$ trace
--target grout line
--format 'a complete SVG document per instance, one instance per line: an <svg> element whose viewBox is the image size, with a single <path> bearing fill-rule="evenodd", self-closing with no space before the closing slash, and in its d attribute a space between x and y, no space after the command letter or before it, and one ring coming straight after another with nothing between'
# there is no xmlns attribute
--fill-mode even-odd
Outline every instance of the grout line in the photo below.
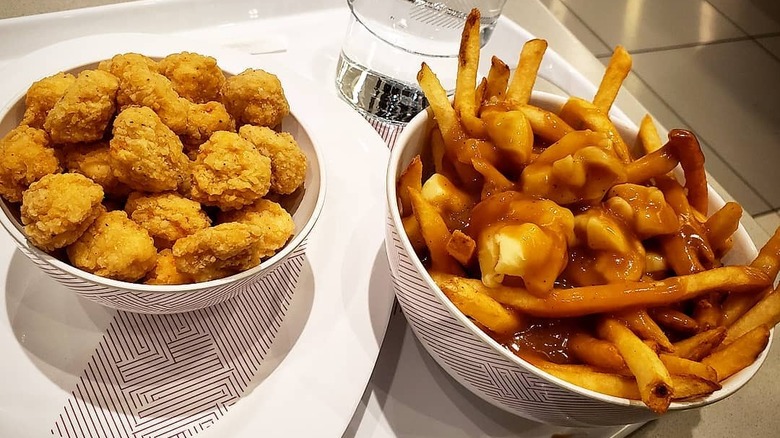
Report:
<svg viewBox="0 0 780 438"><path fill-rule="evenodd" d="M738 29L747 35L752 40L756 42L761 49L771 57L780 63L780 57L772 52L757 40L763 38L768 38L780 36L780 32L770 32L761 34L757 34L753 35L733 20L730 16L720 9L714 4L708 0L704 0L712 7L722 16L732 24Z"/></svg>
<svg viewBox="0 0 780 438"><path fill-rule="evenodd" d="M566 10L580 22L582 23L585 28L595 36L597 40L610 50L614 49L608 42L601 38L597 32L583 19L570 8L566 4L566 3L560 0L554 0L563 5ZM611 56L611 51L610 53L605 56Z"/></svg>
<svg viewBox="0 0 780 438"><path fill-rule="evenodd" d="M643 54L652 52L665 51L703 46L708 46L729 43L754 40L749 36L745 36L743 37L735 37L703 42L696 42L651 48L628 50L632 54Z"/></svg>
<svg viewBox="0 0 780 438"><path fill-rule="evenodd" d="M762 216L769 215L774 213L780 215L780 208L776 209L772 208L772 209L760 212L753 215L752 215L754 219L759 217Z"/></svg>

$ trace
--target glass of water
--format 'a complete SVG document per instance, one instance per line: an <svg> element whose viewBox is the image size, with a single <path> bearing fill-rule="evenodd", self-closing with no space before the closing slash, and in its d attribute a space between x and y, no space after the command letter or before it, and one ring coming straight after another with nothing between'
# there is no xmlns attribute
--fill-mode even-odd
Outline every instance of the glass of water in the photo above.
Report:
<svg viewBox="0 0 780 438"><path fill-rule="evenodd" d="M506 0L347 0L352 14L337 65L336 86L341 96L370 121L403 125L426 106L427 102L415 79L423 61L429 65L447 90L454 90L457 68L457 59L462 30L467 16L472 8L479 8L481 15L480 32L482 46L490 38Z"/></svg>

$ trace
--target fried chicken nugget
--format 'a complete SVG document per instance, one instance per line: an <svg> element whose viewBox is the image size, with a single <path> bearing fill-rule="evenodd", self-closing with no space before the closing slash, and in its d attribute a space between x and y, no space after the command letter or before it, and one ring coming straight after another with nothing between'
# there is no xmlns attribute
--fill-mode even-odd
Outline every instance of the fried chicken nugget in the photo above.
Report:
<svg viewBox="0 0 780 438"><path fill-rule="evenodd" d="M177 269L174 256L171 249L167 248L160 251L157 256L157 260L155 266L146 276L144 282L145 284L166 285L188 284L194 282L191 276L181 272Z"/></svg>
<svg viewBox="0 0 780 438"><path fill-rule="evenodd" d="M93 222L103 210L101 202L104 194L100 186L84 176L76 173L46 175L24 192L21 208L21 220L25 227L25 233L34 245L48 252L69 245L78 239Z"/></svg>
<svg viewBox="0 0 780 438"><path fill-rule="evenodd" d="M176 240L211 226L211 221L198 202L188 199L178 193L170 192L155 194L147 194L140 192L133 192L128 197L125 210L129 217L148 231L154 239L157 248L170 248Z"/></svg>
<svg viewBox="0 0 780 438"><path fill-rule="evenodd" d="M49 174L61 172L61 168L55 150L50 147L50 140L48 134L42 130L27 126L18 126L5 135L0 141L0 196L11 202L20 202L22 198L22 193L34 182Z"/></svg>
<svg viewBox="0 0 780 438"><path fill-rule="evenodd" d="M64 94L67 89L76 81L76 77L69 73L60 72L56 74L42 79L33 83L26 93L25 103L26 107L22 120L20 124L42 129L48 113L55 105Z"/></svg>
<svg viewBox="0 0 780 438"><path fill-rule="evenodd" d="M108 141L100 141L95 143L83 144L72 144L64 147L64 168L71 172L75 172L84 175L102 187L106 196L121 198L126 196L130 193L131 189L123 183L114 175L111 163L110 149Z"/></svg>
<svg viewBox="0 0 780 438"><path fill-rule="evenodd" d="M212 57L189 52L182 52L166 56L159 63L159 72L168 78L171 82L175 91L182 97L199 104L219 100L221 93L221 89L226 80L222 70L218 67L216 59Z"/></svg>
<svg viewBox="0 0 780 438"><path fill-rule="evenodd" d="M177 134L184 132L190 103L185 99L181 98L174 90L172 84L165 76L150 70L145 65L132 64L127 66L120 79L118 92L116 98L121 110L133 105L149 107L157 114L164 124Z"/></svg>
<svg viewBox="0 0 780 438"><path fill-rule="evenodd" d="M294 232L295 226L291 215L278 203L265 199L261 199L253 204L236 211L224 212L219 215L220 222L236 222L250 224L257 227L260 237L256 249L261 259L272 256L285 245Z"/></svg>
<svg viewBox="0 0 780 438"><path fill-rule="evenodd" d="M121 112L115 119L113 127L113 137L110 141L110 150L111 164L115 176L122 182L134 190L152 192L158 192L176 190L187 176L189 161L184 153L181 141L160 119L154 111L147 107L129 107Z"/></svg>
<svg viewBox="0 0 780 438"><path fill-rule="evenodd" d="M145 229L128 218L125 211L102 212L80 237L66 249L70 262L76 267L99 276L125 281L134 282L144 277L156 264L157 252L152 238Z"/></svg>
<svg viewBox="0 0 780 438"><path fill-rule="evenodd" d="M235 133L223 131L218 131L213 134L209 140L200 146L196 160L191 166L191 198L205 205L216 206L223 210L237 209L253 203L267 194L270 188L271 172L271 160L260 153L252 144Z"/></svg>
<svg viewBox="0 0 780 438"><path fill-rule="evenodd" d="M159 72L158 65L156 61L144 55L131 52L121 54L117 54L110 59L101 61L96 69L108 72L120 79L129 66L138 65L146 68L153 72Z"/></svg>
<svg viewBox="0 0 780 438"><path fill-rule="evenodd" d="M70 85L62 96L48 113L43 126L55 144L64 143L92 142L102 139L108 125L116 110L115 104L119 82L116 77L109 73L98 70L84 70L78 74L74 82Z"/></svg>
<svg viewBox="0 0 780 438"><path fill-rule="evenodd" d="M256 226L242 223L229 222L199 231L189 236L177 240L172 249L177 269L182 272L192 276L198 282L206 281L221 278L252 268L260 263L259 253L256 248L260 238L260 233Z"/></svg>
<svg viewBox="0 0 780 438"><path fill-rule="evenodd" d="M306 156L290 133L284 132L278 133L269 128L249 125L244 125L239 130L239 135L254 144L263 155L271 159L272 174L270 191L280 194L291 194L304 183L307 166Z"/></svg>
<svg viewBox="0 0 780 438"><path fill-rule="evenodd" d="M239 124L249 124L272 127L278 126L289 113L290 109L280 81L277 76L260 69L248 69L239 74L228 78L222 90L223 103Z"/></svg>
<svg viewBox="0 0 780 438"><path fill-rule="evenodd" d="M185 130L181 135L181 139L188 154L193 160L197 154L197 150L200 145L209 139L214 132L219 131L225 131L236 132L236 125L234 120L220 102L213 101L202 104L195 104L191 105Z"/></svg>

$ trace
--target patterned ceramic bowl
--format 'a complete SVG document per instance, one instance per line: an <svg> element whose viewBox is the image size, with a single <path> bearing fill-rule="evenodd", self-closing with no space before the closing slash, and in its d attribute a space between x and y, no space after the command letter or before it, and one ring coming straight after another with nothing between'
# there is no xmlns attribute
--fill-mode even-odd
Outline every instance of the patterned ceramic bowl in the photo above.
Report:
<svg viewBox="0 0 780 438"><path fill-rule="evenodd" d="M305 117L320 116L305 107L303 112L296 111L298 101L302 98L293 90L285 90L292 110L291 114L283 120L281 129L292 134L307 157L308 165L304 188L296 192L288 202L295 225L295 233L284 247L271 257L252 269L225 278L199 283L173 286L136 284L104 278L83 271L58 258L38 249L27 240L20 221L19 206L0 199L0 222L13 238L19 249L47 274L79 295L90 300L115 309L134 312L159 314L184 312L204 308L227 300L243 292L271 273L292 255L305 249L305 238L312 229L322 209L325 198L325 178L321 164L322 159L319 151L306 132ZM7 83L0 90L0 138L19 124L24 110L24 90L20 95L18 89L26 90L33 80L54 73L50 63L46 73L28 77L29 81L10 92ZM71 69L62 69L75 73L87 68L95 68L97 64L92 62ZM156 53L154 45L150 45L142 52L148 55L162 57L168 53ZM225 70L226 75L239 73L247 64L242 64L233 71ZM106 53L96 59L108 58L114 53ZM285 78L283 72L273 72L278 74L285 84Z"/></svg>
<svg viewBox="0 0 780 438"><path fill-rule="evenodd" d="M606 395L578 387L548 374L529 364L496 342L456 308L436 285L415 253L409 240L404 232L396 198L396 180L414 156L419 153L432 126L428 111L423 111L410 122L403 132L391 154L387 177L388 220L386 230L386 244L397 298L414 332L427 351L447 373L476 395L499 408L531 420L562 426L596 426L619 425L643 422L658 417L640 402ZM722 389L701 400L671 404L670 411L690 409L707 405L731 395L747 382L757 371L765 359L769 346L754 363L725 381ZM734 247L724 263L744 263L754 258L756 250L745 230L740 226L735 238ZM531 102L548 110L557 111L565 102L565 98L545 93L535 92ZM614 121L624 139L632 141L637 137L637 127ZM710 212L725 204L721 197L710 188Z"/></svg>

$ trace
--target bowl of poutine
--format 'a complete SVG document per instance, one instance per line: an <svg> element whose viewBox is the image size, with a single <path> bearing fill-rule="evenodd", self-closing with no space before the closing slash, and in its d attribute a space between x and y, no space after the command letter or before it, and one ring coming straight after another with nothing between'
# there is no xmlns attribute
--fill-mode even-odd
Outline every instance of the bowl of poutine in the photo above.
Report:
<svg viewBox="0 0 780 438"><path fill-rule="evenodd" d="M464 28L455 96L451 102L432 70L423 65L417 78L431 105L409 123L392 152L387 173L387 248L397 297L415 335L440 366L467 389L494 405L525 418L561 426L606 426L648 421L667 412L706 406L734 393L758 371L767 354L772 328L780 318L780 294L772 286L780 268L780 230L758 252L739 222L743 210L736 202L726 202L707 184L701 149L693 132L672 129L664 143L648 115L638 127L607 116L630 66L630 56L619 46L592 101L532 91L546 42L534 39L524 45L515 74L495 57L487 77L477 86L478 14L473 11Z"/></svg>

